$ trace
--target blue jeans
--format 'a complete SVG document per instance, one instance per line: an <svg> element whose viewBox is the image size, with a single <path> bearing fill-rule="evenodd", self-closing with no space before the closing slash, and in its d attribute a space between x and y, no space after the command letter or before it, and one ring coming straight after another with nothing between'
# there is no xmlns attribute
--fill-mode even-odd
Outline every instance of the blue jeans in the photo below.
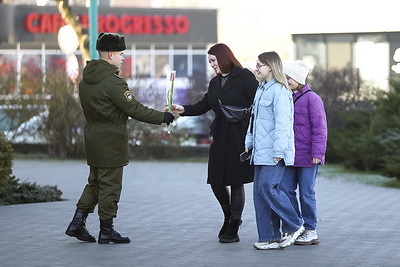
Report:
<svg viewBox="0 0 400 267"><path fill-rule="evenodd" d="M279 187L285 167L283 159L281 160L275 165L255 165L255 174L253 186L253 194L258 234L259 238L258 242L268 242L280 240L282 236L280 230L280 221L286 224L291 233L292 232L296 231L301 227L302 223L298 216L287 195Z"/></svg>
<svg viewBox="0 0 400 267"><path fill-rule="evenodd" d="M318 172L318 164L312 167L287 167L284 172L280 187L288 196L300 219L304 220L304 226L306 230L315 230L317 226L316 201L315 192L314 188L315 188L316 179ZM297 196L296 193L297 185L299 189L299 198L301 210L300 212ZM282 228L283 232L288 232L288 226L283 223Z"/></svg>

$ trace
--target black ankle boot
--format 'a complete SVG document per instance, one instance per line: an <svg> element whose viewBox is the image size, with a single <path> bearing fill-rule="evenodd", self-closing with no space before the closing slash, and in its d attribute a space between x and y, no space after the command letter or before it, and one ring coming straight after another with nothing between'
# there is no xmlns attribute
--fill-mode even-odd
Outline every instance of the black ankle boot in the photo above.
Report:
<svg viewBox="0 0 400 267"><path fill-rule="evenodd" d="M86 221L88 214L88 213L82 210L78 209L77 209L74 216L65 233L66 234L72 237L74 237L82 241L91 242L96 242L96 238L91 235L90 234L86 228Z"/></svg>
<svg viewBox="0 0 400 267"><path fill-rule="evenodd" d="M116 243L130 243L131 240L127 237L122 237L118 232L114 230L113 225L113 219L109 219L107 220L100 220L100 230L99 234L98 243L103 244L107 244L111 242Z"/></svg>
<svg viewBox="0 0 400 267"><path fill-rule="evenodd" d="M224 217L224 222L222 228L221 227L220 231L218 235L218 239L219 238L226 233L227 229L228 231L229 224L231 213L230 207L229 209L223 209Z"/></svg>
<svg viewBox="0 0 400 267"><path fill-rule="evenodd" d="M219 242L224 243L228 243L239 242L240 240L238 235L239 225L241 224L241 220L239 219L231 219L229 223L229 225L228 230L225 232L226 233L219 238Z"/></svg>

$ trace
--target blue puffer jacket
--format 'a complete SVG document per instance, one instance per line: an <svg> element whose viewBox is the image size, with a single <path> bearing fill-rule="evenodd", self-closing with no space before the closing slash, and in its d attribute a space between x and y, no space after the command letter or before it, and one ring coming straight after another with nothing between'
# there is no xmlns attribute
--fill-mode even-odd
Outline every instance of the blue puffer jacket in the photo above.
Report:
<svg viewBox="0 0 400 267"><path fill-rule="evenodd" d="M255 97L252 112L253 121L249 126L245 141L245 148L253 148L251 163L255 165L275 165L274 158L283 158L286 165L294 165L294 139L293 122L294 110L292 96L291 92L273 79L269 82L263 81L258 88Z"/></svg>

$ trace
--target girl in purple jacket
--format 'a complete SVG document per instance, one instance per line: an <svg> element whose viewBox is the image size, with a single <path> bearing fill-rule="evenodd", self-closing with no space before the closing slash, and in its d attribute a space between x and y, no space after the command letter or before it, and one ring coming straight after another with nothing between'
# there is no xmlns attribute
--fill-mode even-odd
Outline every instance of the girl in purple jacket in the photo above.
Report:
<svg viewBox="0 0 400 267"><path fill-rule="evenodd" d="M324 165L327 141L327 127L326 116L322 99L306 84L306 78L309 72L309 68L305 61L293 61L284 63L284 72L287 78L288 83L293 92L294 110L295 161L294 165L285 169L280 186L283 191L288 195L299 216L304 222L305 232L295 240L295 245L310 245L319 243L316 230L317 224L315 185L319 164ZM296 191L297 185L298 188L301 211L297 200ZM283 232L287 232L286 227L283 223L282 228Z"/></svg>

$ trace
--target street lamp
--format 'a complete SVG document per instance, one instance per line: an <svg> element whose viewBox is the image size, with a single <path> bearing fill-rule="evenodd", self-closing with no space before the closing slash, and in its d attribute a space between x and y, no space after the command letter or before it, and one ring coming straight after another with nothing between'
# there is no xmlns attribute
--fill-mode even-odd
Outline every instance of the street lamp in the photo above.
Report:
<svg viewBox="0 0 400 267"><path fill-rule="evenodd" d="M79 74L79 66L78 61L75 55L73 54L77 49L79 45L79 41L78 37L76 33L71 25L66 25L61 27L58 34L58 43L61 50L65 53L67 57L66 66L67 73L69 77L74 83Z"/></svg>
<svg viewBox="0 0 400 267"><path fill-rule="evenodd" d="M75 52L79 46L79 42L78 37L71 25L66 25L62 27L61 27L58 34L58 43L60 48L63 52L67 54L71 54Z"/></svg>
<svg viewBox="0 0 400 267"><path fill-rule="evenodd" d="M90 58L93 59L97 59L98 55L96 49L96 43L98 32L98 0L90 0L89 13L89 46Z"/></svg>

